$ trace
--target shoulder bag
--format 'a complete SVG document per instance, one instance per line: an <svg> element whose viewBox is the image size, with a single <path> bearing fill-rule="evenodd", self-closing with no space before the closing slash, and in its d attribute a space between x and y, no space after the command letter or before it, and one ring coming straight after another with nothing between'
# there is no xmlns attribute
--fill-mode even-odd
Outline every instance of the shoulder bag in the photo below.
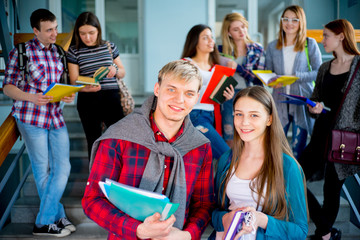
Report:
<svg viewBox="0 0 360 240"><path fill-rule="evenodd" d="M134 100L129 90L122 79L116 77L119 88L120 99L122 108L124 115L125 116L129 114L134 110L135 104ZM106 42L107 46L113 60L113 56L111 47L109 42Z"/></svg>
<svg viewBox="0 0 360 240"><path fill-rule="evenodd" d="M330 147L328 155L328 160L331 162L346 164L360 165L360 133L356 132L352 132L340 130L332 130L331 141ZM360 66L359 62L345 92L340 105L335 116L338 116L347 94L351 86L357 72ZM334 122L335 123L336 119Z"/></svg>

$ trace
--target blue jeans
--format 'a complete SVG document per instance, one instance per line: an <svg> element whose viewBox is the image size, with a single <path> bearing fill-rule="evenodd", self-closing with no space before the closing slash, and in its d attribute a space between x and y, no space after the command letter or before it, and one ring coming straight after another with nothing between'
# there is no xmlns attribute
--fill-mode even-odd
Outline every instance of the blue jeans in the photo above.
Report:
<svg viewBox="0 0 360 240"><path fill-rule="evenodd" d="M234 122L233 109L233 102L234 98L236 95L241 89L236 89L235 92L234 97L230 100L224 102L221 106L222 123L223 137L225 141L232 140L234 136L234 127L233 120Z"/></svg>
<svg viewBox="0 0 360 240"><path fill-rule="evenodd" d="M284 132L286 137L287 135L287 133L291 124L292 124L292 134L291 147L295 158L298 159L298 158L305 148L306 146L307 138L307 134L308 134L306 129L301 128L297 125L295 123L293 116L289 115L289 122L284 128Z"/></svg>
<svg viewBox="0 0 360 240"><path fill-rule="evenodd" d="M59 129L54 129L52 125L50 129L44 129L28 124L23 123L17 119L17 126L24 140L30 160L34 177L40 200L40 207L37 215L35 224L42 225L52 224L61 218L66 216L64 208L60 201L61 198L66 186L70 172L71 167L69 159L69 150L70 152L69 138L66 126Z"/></svg>
<svg viewBox="0 0 360 240"><path fill-rule="evenodd" d="M212 111L198 110L192 110L190 113L190 118L194 126L201 132L210 140L211 144L213 158L218 159L219 159L221 155L230 149L229 147L223 139L218 133L214 127L214 112Z"/></svg>

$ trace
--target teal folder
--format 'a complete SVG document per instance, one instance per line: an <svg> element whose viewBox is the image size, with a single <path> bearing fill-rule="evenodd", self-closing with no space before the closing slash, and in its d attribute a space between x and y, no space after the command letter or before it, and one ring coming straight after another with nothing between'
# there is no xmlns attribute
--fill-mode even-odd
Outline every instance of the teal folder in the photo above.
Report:
<svg viewBox="0 0 360 240"><path fill-rule="evenodd" d="M175 213L179 205L178 203L171 203L169 199L164 195L148 191L119 183L110 179L106 179L105 182L99 181L99 185L102 191L109 201L115 206L122 211L127 214L131 217L136 219L140 221L144 221L147 217L152 215L158 211L161 215L161 220L165 220Z"/></svg>

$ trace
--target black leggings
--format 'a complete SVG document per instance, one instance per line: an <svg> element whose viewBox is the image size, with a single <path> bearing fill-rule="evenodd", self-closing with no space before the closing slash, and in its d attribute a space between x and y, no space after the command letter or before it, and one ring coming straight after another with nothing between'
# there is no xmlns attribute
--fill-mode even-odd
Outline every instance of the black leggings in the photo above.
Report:
<svg viewBox="0 0 360 240"><path fill-rule="evenodd" d="M340 202L340 195L341 189L345 179L339 180L338 176L333 163L327 162L326 164L323 190L324 198L323 206L321 206L311 191L307 189L308 204L310 216L316 226L316 230L315 234L321 236L325 235L330 232L333 225L336 219L339 210Z"/></svg>
<svg viewBox="0 0 360 240"><path fill-rule="evenodd" d="M88 155L90 159L91 150L92 146L96 139L100 137L102 133L102 123L104 123L106 127L108 127L119 120L124 117L121 105L120 99L119 90L101 90L101 91L92 93L84 92L79 92L77 103L77 108L83 127L86 137L87 141Z"/></svg>

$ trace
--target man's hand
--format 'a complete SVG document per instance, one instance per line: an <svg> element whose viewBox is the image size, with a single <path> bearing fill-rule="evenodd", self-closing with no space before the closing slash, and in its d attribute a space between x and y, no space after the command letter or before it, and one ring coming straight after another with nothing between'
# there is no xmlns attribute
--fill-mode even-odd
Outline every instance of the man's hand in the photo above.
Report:
<svg viewBox="0 0 360 240"><path fill-rule="evenodd" d="M42 106L45 105L50 102L53 98L52 96L43 95L43 93L35 93L37 94L32 94L28 95L30 96L30 101L34 103L36 105Z"/></svg>
<svg viewBox="0 0 360 240"><path fill-rule="evenodd" d="M228 61L227 63L227 67L235 69L237 68L237 63L236 62L231 60L232 61Z"/></svg>
<svg viewBox="0 0 360 240"><path fill-rule="evenodd" d="M143 223L142 223L137 227L136 232L137 237L141 239L149 239L147 238L156 239L161 239L168 236L171 233L173 224L175 223L176 219L173 214L170 218L166 219L168 220L160 221L160 219L161 215L159 213L155 213L155 214L146 218Z"/></svg>
<svg viewBox="0 0 360 240"><path fill-rule="evenodd" d="M61 101L64 101L66 103L70 103L74 101L76 94L74 93L70 96L66 96L61 99Z"/></svg>
<svg viewBox="0 0 360 240"><path fill-rule="evenodd" d="M191 240L191 234L187 231L183 231L177 228L173 227L172 227L170 232L168 236L161 238L154 238L151 240L179 240L177 239L186 240Z"/></svg>

